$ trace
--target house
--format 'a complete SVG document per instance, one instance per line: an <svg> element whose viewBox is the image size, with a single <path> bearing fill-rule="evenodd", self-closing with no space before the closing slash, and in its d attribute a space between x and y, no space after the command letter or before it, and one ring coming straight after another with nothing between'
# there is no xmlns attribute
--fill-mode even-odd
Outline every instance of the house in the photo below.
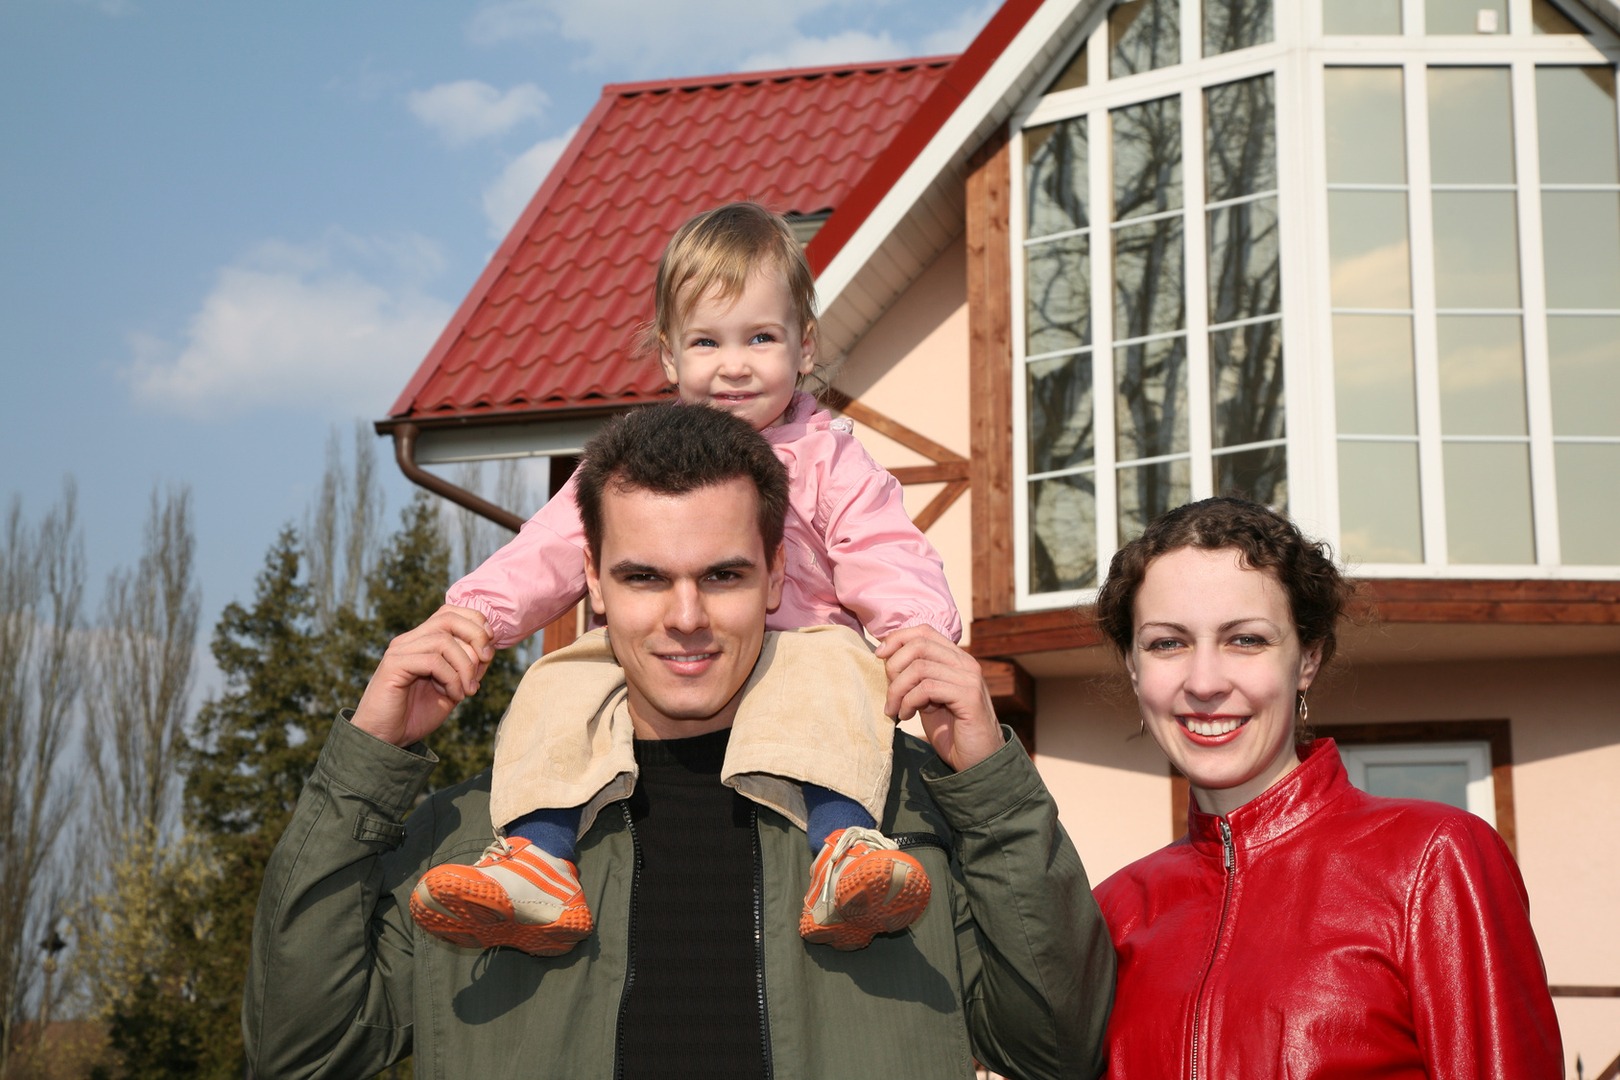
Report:
<svg viewBox="0 0 1620 1080"><path fill-rule="evenodd" d="M1517 852L1574 1073L1620 1075L1620 847L1602 837L1620 802L1620 349L1620 4L1612 0L1007 0L961 57L610 87L384 422L407 472L453 498L463 496L422 466L507 456L574 454L603 415L664 393L655 365L626 355L663 238L692 211L742 195L793 215L819 279L825 347L846 355L836 386L866 445L908 485L908 505L940 550L1002 708L1033 749L1090 870L1098 878L1179 834L1186 794L1138 726L1114 662L1080 614L1116 546L1163 508L1235 487L1285 509L1350 563L1368 603L1310 704L1315 730L1339 738L1359 783L1452 800L1488 817ZM483 507L514 524L532 509ZM748 154L706 153L746 136Z"/></svg>

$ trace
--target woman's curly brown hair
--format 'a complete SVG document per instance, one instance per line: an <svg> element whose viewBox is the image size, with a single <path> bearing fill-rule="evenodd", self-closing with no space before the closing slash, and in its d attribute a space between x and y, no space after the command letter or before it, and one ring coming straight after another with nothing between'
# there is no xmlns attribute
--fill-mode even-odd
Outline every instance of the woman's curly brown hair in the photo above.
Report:
<svg viewBox="0 0 1620 1080"><path fill-rule="evenodd" d="M1150 562L1162 555L1184 548L1238 551L1243 567L1271 571L1285 591L1302 648L1321 647L1321 665L1326 666L1336 650L1336 626L1354 590L1335 563L1327 544L1305 537L1287 517L1253 501L1232 497L1217 497L1183 505L1156 518L1139 537L1125 545L1113 556L1105 582L1098 593L1094 616L1101 631L1123 657L1129 653L1134 635L1134 601Z"/></svg>

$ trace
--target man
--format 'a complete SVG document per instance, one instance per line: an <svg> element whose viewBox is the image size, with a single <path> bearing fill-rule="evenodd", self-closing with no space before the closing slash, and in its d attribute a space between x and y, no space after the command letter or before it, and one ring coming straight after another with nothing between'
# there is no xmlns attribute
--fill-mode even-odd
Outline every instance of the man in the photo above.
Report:
<svg viewBox="0 0 1620 1080"><path fill-rule="evenodd" d="M819 687L841 677L825 670L802 686L782 687L784 635L766 634L763 621L781 586L782 556L764 538L780 534L783 472L767 444L743 422L712 409L643 409L614 423L586 449L601 513L586 516L591 603L606 619L626 690L603 711L632 727L640 776L630 796L600 811L579 843L581 883L597 916L594 933L563 957L458 949L419 931L406 910L413 884L428 866L477 859L489 834L489 774L431 796L404 822L435 760L420 744L475 687L489 650L482 626L448 610L392 642L352 716L339 719L268 869L256 923L244 1018L250 1062L257 1076L366 1076L413 1052L417 1077L874 1077L925 1080L970 1076L972 1059L1021 1077L1095 1076L1112 989L1114 957L1077 856L1031 763L996 723L977 663L937 633L921 627L893 633L879 652L889 671L888 713L920 716L930 744L898 734L884 832L903 836L935 884L929 909L908 929L848 953L807 946L794 931L810 858L804 838L784 817L719 786L727 744L769 687L772 705L815 709ZM683 895L697 889L712 916L699 928L683 923ZM691 863L745 867L741 875L696 876Z"/></svg>

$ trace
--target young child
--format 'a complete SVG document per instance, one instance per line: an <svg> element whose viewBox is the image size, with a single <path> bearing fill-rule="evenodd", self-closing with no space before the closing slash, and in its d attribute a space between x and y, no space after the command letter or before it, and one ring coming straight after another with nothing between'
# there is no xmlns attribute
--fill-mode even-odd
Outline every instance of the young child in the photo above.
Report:
<svg viewBox="0 0 1620 1080"><path fill-rule="evenodd" d="M875 828L887 791L893 725L882 715L882 668L858 636L863 628L879 639L904 626L927 624L956 642L962 626L937 553L905 514L899 483L863 450L846 420L835 419L798 387L816 369L818 340L813 278L798 243L783 218L746 201L704 212L676 231L661 260L656 281L655 319L643 336L647 351L656 350L681 402L731 411L763 433L789 471L790 499L785 535L786 576L781 603L766 621L772 631L843 626L856 633L806 633L816 663L876 666L878 693L820 685L788 690L793 697L814 695L817 708L770 716L777 753L759 774L723 775L722 781L805 827L815 859L799 927L804 939L843 949L865 948L875 933L902 929L925 910L931 888L921 865ZM592 920L577 877L576 844L602 806L630 793L636 766L606 745L598 710L622 680L603 631L540 661L504 718L497 742L490 810L498 837L474 867L446 864L426 873L410 899L413 916L429 933L462 946L511 945L538 956L560 955L591 932ZM570 609L584 594L585 542L571 480L526 523L518 536L448 591L447 602L482 614L498 649L512 646ZM833 657L842 648L859 658Z"/></svg>

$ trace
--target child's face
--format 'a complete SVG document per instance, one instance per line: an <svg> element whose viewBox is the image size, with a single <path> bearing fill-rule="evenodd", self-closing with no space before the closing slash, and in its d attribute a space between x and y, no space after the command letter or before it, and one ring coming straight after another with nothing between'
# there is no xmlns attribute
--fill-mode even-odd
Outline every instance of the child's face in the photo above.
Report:
<svg viewBox="0 0 1620 1080"><path fill-rule="evenodd" d="M710 405L738 415L758 431L780 423L800 377L814 369L816 343L799 323L796 307L783 276L772 270L756 271L734 302L719 298L712 291L698 298L661 358L664 370L684 402Z"/></svg>

